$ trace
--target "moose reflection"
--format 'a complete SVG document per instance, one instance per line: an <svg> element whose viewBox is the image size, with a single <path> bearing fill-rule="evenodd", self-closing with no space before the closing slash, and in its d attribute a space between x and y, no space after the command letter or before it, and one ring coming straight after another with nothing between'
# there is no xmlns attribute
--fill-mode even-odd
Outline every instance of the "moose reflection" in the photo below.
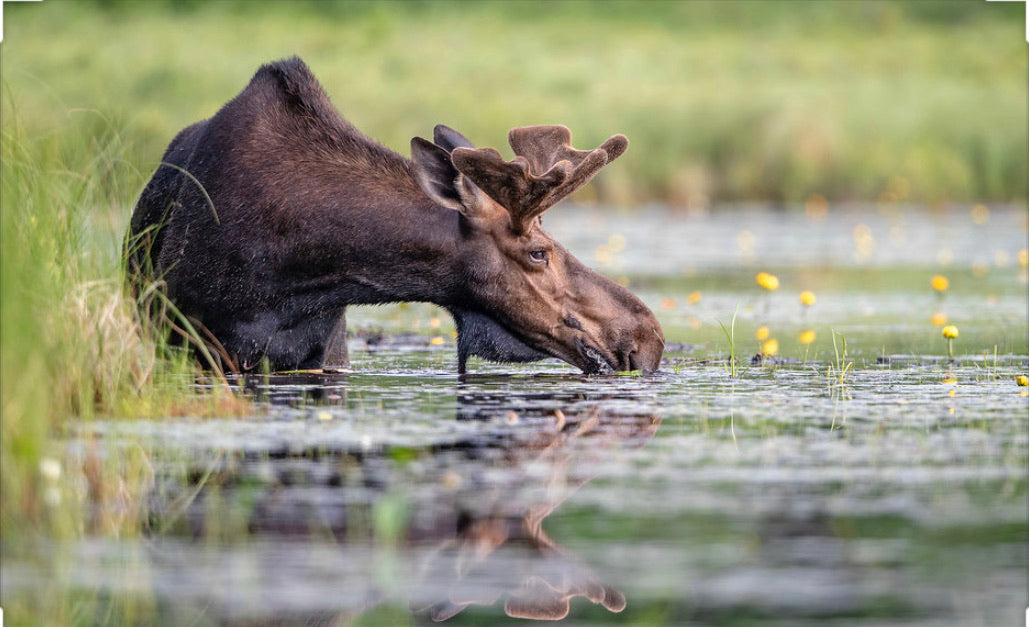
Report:
<svg viewBox="0 0 1029 627"><path fill-rule="evenodd" d="M617 449L643 446L655 433L661 420L648 411L645 400L611 396L581 395L566 390L555 396L539 392L512 398L487 378L477 377L474 383L458 385L457 418L477 422L474 436L440 440L428 446L392 448L356 443L352 448L327 450L270 450L260 454L236 452L215 467L193 472L194 484L163 492L171 501L184 494L197 494L171 531L201 538L224 532L226 513L241 498L248 501L245 534L251 543L295 546L332 538L341 560L363 560L369 574L389 563L398 575L392 583L366 580L339 582L352 596L327 601L322 609L338 617L355 616L382 602L405 602L415 614L441 622L473 606L497 607L510 617L555 620L567 615L576 596L618 613L627 605L624 595L555 541L544 530L546 518L596 475ZM330 404L346 389L342 375L325 379L325 391L315 394ZM257 383L259 393L274 394L289 377L274 377ZM397 505L401 493L398 519L382 524L383 513ZM310 374L297 387L318 388ZM385 533L375 525L398 525L395 532ZM616 415L600 411L614 403L620 408ZM315 618L293 614L288 622ZM411 491L412 471L421 477ZM364 590L354 601L353 590ZM288 554L277 559L288 563Z"/></svg>

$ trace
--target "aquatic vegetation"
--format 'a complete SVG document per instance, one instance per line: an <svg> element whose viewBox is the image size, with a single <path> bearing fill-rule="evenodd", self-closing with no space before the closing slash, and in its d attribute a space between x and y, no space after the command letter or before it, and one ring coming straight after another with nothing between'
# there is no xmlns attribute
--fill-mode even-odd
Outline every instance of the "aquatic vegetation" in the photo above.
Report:
<svg viewBox="0 0 1029 627"><path fill-rule="evenodd" d="M835 363L828 365L827 377L831 380L835 380L837 384L843 385L849 372L853 366L853 361L847 362L847 341L845 336L832 328L831 332L833 344ZM841 342L837 343L837 336Z"/></svg>
<svg viewBox="0 0 1029 627"><path fill-rule="evenodd" d="M959 336L959 329L954 325L947 325L942 328L941 332L943 337L947 339L948 345L948 355L949 359L953 360L953 340Z"/></svg>
<svg viewBox="0 0 1029 627"><path fill-rule="evenodd" d="M1029 376L1023 375L1018 375L1016 378L1016 384L1022 387L1029 386Z"/></svg>
<svg viewBox="0 0 1029 627"><path fill-rule="evenodd" d="M739 310L739 305L737 305L728 328L720 321L718 322L728 342L729 348L729 354L726 367L726 371L731 378L737 378L739 374L739 364L736 353L735 338L735 326L737 317Z"/></svg>

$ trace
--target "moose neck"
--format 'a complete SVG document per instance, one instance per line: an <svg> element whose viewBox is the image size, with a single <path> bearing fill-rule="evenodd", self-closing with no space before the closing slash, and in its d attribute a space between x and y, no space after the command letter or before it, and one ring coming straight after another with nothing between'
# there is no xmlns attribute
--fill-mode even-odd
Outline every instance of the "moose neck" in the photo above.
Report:
<svg viewBox="0 0 1029 627"><path fill-rule="evenodd" d="M297 243L297 255L305 267L301 268L291 264L290 292L317 296L318 304L333 307L354 304L381 304L395 302L430 302L446 306L457 298L461 279L458 258L461 235L461 217L458 212L437 206L426 198L416 195L403 202L394 197L372 202L359 210L334 208L323 214L331 219L330 223L314 221L308 234ZM295 272L305 275L298 282Z"/></svg>

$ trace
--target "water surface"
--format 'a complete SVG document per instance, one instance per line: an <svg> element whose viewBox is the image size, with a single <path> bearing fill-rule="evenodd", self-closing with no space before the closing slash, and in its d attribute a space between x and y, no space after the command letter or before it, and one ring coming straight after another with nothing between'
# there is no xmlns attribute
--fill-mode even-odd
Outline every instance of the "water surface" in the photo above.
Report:
<svg viewBox="0 0 1029 627"><path fill-rule="evenodd" d="M68 464L130 450L144 451L151 472L141 537L118 539L97 529L72 546L43 548L63 555L57 590L101 597L100 612L138 601L148 622L172 625L503 623L514 618L565 618L570 623L696 624L1001 625L1020 621L1027 603L1027 397L1014 379L1027 370L1026 270L1017 257L1027 241L1025 209L993 208L983 224L971 219L969 209L853 208L818 216L756 208L691 217L656 208L632 214L562 206L546 224L582 260L631 285L658 313L670 343L661 372L649 375L584 377L558 361L515 366L472 363L470 377L457 378L451 322L433 306L358 308L351 313L353 373L297 373L232 379L231 384L254 401L254 416L226 419L101 420L69 436ZM40 586L49 575L27 561L4 564L4 596ZM942 313L962 330L951 361L932 314ZM735 312L736 377L730 376L728 343L718 322L728 326ZM753 282L757 270L776 272L781 289L768 294ZM117 513L118 499L107 499L93 512L98 520ZM938 295L928 284L933 274L948 275L952 287ZM817 292L817 304L805 309L796 299L802 288ZM816 332L810 345L799 342L804 330ZM780 346L773 356L764 342L774 337Z"/></svg>

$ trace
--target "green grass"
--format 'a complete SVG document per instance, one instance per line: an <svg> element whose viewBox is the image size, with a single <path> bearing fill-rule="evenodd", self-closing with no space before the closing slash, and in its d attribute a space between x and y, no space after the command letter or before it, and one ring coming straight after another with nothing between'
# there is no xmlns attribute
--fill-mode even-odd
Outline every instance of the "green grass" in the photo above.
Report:
<svg viewBox="0 0 1029 627"><path fill-rule="evenodd" d="M3 101L2 186L0 193L0 238L4 245L0 274L0 308L2 427L0 431L0 513L4 560L44 560L38 567L44 576L64 567L60 551L40 550L50 542L63 542L86 533L130 537L140 534L144 499L152 473L147 446L106 451L102 456L94 447L73 460L55 441L89 425L96 417L151 417L240 413L247 405L218 386L212 394L198 394L189 386L201 372L190 357L165 345L164 334L138 315L136 301L124 286L121 253L125 217L147 174L137 168L138 157L124 140L119 126L96 112L70 112L68 120L45 133L27 129L11 97ZM57 594L42 586L36 598L4 598L9 624L71 624L83 622L84 600ZM90 515L117 501L119 516Z"/></svg>
<svg viewBox="0 0 1029 627"><path fill-rule="evenodd" d="M693 207L720 201L760 200L800 204L815 193L835 200L887 198L920 202L1023 200L1026 192L1026 62L1021 7L1001 3L905 2L554 3L185 3L49 3L8 7L3 72L28 128L44 131L70 115L74 126L91 123L75 109L96 109L113 118L139 158L132 163L145 172L155 165L171 136L189 123L209 116L243 88L259 64L295 53L306 59L342 112L369 134L406 155L411 136L428 134L437 122L454 126L480 144L503 146L508 127L557 121L571 126L579 145L595 145L614 132L626 132L633 147L591 190L607 202L625 204L656 199Z"/></svg>
<svg viewBox="0 0 1029 627"><path fill-rule="evenodd" d="M736 321L739 310L739 305L737 304L728 328L719 320L718 323L728 343L729 351L726 366L726 372L732 378L737 378L739 374L739 361L736 354L735 335Z"/></svg>

